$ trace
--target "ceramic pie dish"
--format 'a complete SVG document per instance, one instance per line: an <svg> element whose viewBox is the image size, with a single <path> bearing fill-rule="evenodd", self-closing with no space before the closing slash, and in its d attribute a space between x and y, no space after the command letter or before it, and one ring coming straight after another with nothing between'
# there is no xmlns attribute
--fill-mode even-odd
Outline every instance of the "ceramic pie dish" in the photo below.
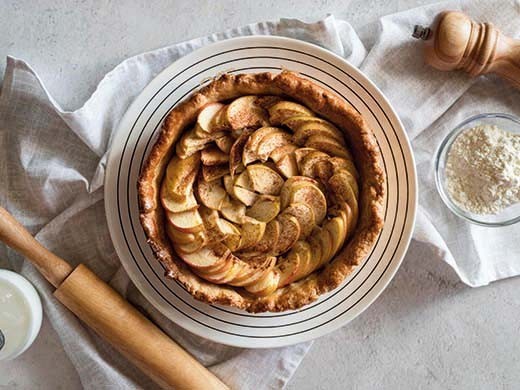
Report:
<svg viewBox="0 0 520 390"><path fill-rule="evenodd" d="M381 91L360 71L339 56L318 46L289 38L266 36L252 36L229 39L205 46L177 60L154 78L133 101L118 126L117 132L111 140L110 152L107 159L104 192L107 221L114 248L125 270L140 294L163 315L179 326L197 335L222 344L248 348L273 348L299 343L320 337L345 325L369 307L385 289L399 268L411 238L417 205L417 184L414 160L406 133L396 113ZM299 309L273 313L250 313L227 305L209 304L195 298L178 280L165 277L166 267L157 259L149 245L140 221L139 199L136 185L145 163L161 131L165 119L172 110L220 74L236 74L270 72L279 73L284 69L290 69L349 103L363 118L368 127L373 133L380 150L386 178L386 198L383 229L367 256L339 286L330 292L319 296L317 300Z"/></svg>
<svg viewBox="0 0 520 390"><path fill-rule="evenodd" d="M177 280L194 297L207 303L227 305L253 312L271 311L276 312L300 308L340 285L368 255L383 227L386 180L379 148L374 135L358 112L343 99L293 72L222 75L189 96L168 114L159 136L143 166L138 185L140 220L155 257L164 265L166 277Z"/></svg>

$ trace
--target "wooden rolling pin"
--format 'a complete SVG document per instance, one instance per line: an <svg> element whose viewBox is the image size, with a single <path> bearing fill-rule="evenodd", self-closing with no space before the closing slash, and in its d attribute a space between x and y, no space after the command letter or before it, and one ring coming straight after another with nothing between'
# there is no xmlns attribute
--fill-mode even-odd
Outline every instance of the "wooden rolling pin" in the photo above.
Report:
<svg viewBox="0 0 520 390"><path fill-rule="evenodd" d="M0 206L0 240L29 259L42 274L56 289L54 294L57 299L159 385L163 388L188 389L228 389L228 387L159 329L107 284L100 279L84 265L79 265L74 269L64 260L53 254L36 241L27 230L4 209Z"/></svg>
<svg viewBox="0 0 520 390"><path fill-rule="evenodd" d="M511 82L516 88L520 88L520 41L504 35L490 23L477 23L473 21L466 15L457 11L445 11L437 15L431 27L426 27L415 25L413 37L425 40L424 52L426 62L437 69L445 71L452 70L463 70L474 76L493 73Z"/></svg>

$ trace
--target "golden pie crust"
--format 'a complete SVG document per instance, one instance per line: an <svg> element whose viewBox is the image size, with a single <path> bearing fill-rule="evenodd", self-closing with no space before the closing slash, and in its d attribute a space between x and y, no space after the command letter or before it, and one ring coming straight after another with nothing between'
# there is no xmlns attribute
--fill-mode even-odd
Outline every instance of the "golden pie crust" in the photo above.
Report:
<svg viewBox="0 0 520 390"><path fill-rule="evenodd" d="M270 73L222 75L181 103L170 112L143 168L138 183L138 191L141 223L154 254L166 269L166 276L177 280L197 299L208 303L227 305L253 312L276 312L300 308L316 300L320 295L328 292L339 286L365 258L375 243L383 225L383 210L385 199L386 180L380 151L375 138L359 113L341 98L293 72L285 71L278 74ZM281 96L304 105L320 117L329 121L342 131L352 154L359 176L359 215L357 225L354 232L332 261L303 279L278 289L268 296L256 296L241 288L212 283L197 276L172 247L165 230L165 211L161 203L160 191L166 168L175 152L176 141L196 120L201 109L210 103L228 101L245 95L272 95Z"/></svg>

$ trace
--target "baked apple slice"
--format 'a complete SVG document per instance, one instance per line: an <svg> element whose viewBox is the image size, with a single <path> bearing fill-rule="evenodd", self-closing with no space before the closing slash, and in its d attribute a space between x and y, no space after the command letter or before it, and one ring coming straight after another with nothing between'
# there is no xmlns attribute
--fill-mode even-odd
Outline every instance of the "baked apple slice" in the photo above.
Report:
<svg viewBox="0 0 520 390"><path fill-rule="evenodd" d="M257 192L261 194L272 195L278 195L284 183L282 177L276 172L272 169L264 165L257 164L247 166L246 171L250 180L252 184L252 188ZM245 172L240 175L244 175Z"/></svg>
<svg viewBox="0 0 520 390"><path fill-rule="evenodd" d="M230 252L227 248L223 248L216 251L214 246L206 246L192 253L184 253L181 251L178 252L179 256L189 265L194 269L201 271L205 270L211 270L225 262Z"/></svg>
<svg viewBox="0 0 520 390"><path fill-rule="evenodd" d="M256 104L257 96L251 95L253 96L243 96L236 99L230 103L226 110L226 115L225 119L227 123L232 130L237 129L260 127L267 123L267 111Z"/></svg>
<svg viewBox="0 0 520 390"><path fill-rule="evenodd" d="M301 229L298 220L294 216L287 214L282 213L276 218L280 223L280 235L278 240L274 249L274 253L278 255L282 254L289 250L300 237Z"/></svg>
<svg viewBox="0 0 520 390"><path fill-rule="evenodd" d="M346 237L347 231L347 226L344 219L340 216L336 216L327 221L322 227L329 232L329 234L332 238L332 244L331 257L333 257L343 245Z"/></svg>
<svg viewBox="0 0 520 390"><path fill-rule="evenodd" d="M353 159L347 149L336 140L332 138L317 135L313 135L306 140L305 146L319 150L332 156L339 157L347 159Z"/></svg>
<svg viewBox="0 0 520 390"><path fill-rule="evenodd" d="M253 284L246 286L245 289L249 292L257 296L265 296L269 295L274 292L277 288L280 277L279 273L271 271L265 274L260 280Z"/></svg>
<svg viewBox="0 0 520 390"><path fill-rule="evenodd" d="M299 254L296 252L291 250L285 258L280 259L275 269L275 272L279 273L280 277L278 285L278 288L288 285L294 281L300 268L300 264L301 262Z"/></svg>
<svg viewBox="0 0 520 390"><path fill-rule="evenodd" d="M219 179L211 182L204 181L200 176L197 185L197 194L199 199L203 205L211 209L220 210L225 200L227 195L226 191L222 185L222 180Z"/></svg>
<svg viewBox="0 0 520 390"><path fill-rule="evenodd" d="M323 161L327 161L330 157L325 153L318 151L314 151L309 153L302 158L298 167L299 169L299 173L304 176L312 177L313 178L317 177L316 171L315 169L318 163Z"/></svg>
<svg viewBox="0 0 520 390"><path fill-rule="evenodd" d="M299 265L298 270L294 276L293 281L297 281L311 273L311 253L312 253L310 244L306 241L301 240L296 242L291 251L297 254L299 258Z"/></svg>
<svg viewBox="0 0 520 390"><path fill-rule="evenodd" d="M303 203L291 203L288 207L284 209L283 213L288 214L293 216L297 219L301 229L300 238L306 238L312 231L315 225L315 217L314 212L311 206L307 204Z"/></svg>
<svg viewBox="0 0 520 390"><path fill-rule="evenodd" d="M358 201L354 191L350 184L350 178L340 172L335 174L330 178L328 183L331 191L335 198L342 200L344 200L350 207L353 215L353 219L357 221L358 215Z"/></svg>
<svg viewBox="0 0 520 390"><path fill-rule="evenodd" d="M265 276L265 275L273 270L276 264L276 257L272 256L258 256L260 257L251 258L246 261L243 261L243 266L241 271L229 284L234 286L241 287L251 285L257 282Z"/></svg>
<svg viewBox="0 0 520 390"><path fill-rule="evenodd" d="M196 209L198 206L198 202L191 190L183 200L179 200L175 199L171 196L172 192L168 191L167 187L163 184L160 195L162 204L165 209L171 212L176 213L184 212L184 211Z"/></svg>
<svg viewBox="0 0 520 390"><path fill-rule="evenodd" d="M246 214L246 206L240 202L232 199L226 202L225 202L220 211L223 217L233 223L238 224L242 224L244 218Z"/></svg>
<svg viewBox="0 0 520 390"><path fill-rule="evenodd" d="M185 159L181 159L175 155L168 164L162 185L166 190L171 198L177 200L184 200L189 192L190 192L200 166L200 153L197 153Z"/></svg>
<svg viewBox="0 0 520 390"><path fill-rule="evenodd" d="M273 134L279 133L282 131L276 127L265 126L267 127L262 127L253 132L249 137L243 148L242 155L242 162L244 166L246 166L256 161L260 158L258 154L258 149L261 142L263 138Z"/></svg>
<svg viewBox="0 0 520 390"><path fill-rule="evenodd" d="M204 228L203 222L198 210L194 209L178 213L173 213L167 210L166 211L166 218L169 223L177 230L186 233L196 233L200 231Z"/></svg>
<svg viewBox="0 0 520 390"><path fill-rule="evenodd" d="M214 129L212 125L218 112L224 107L224 104L218 102L208 103L205 107L202 108L197 117L196 126L201 130L207 133L211 133Z"/></svg>
<svg viewBox="0 0 520 390"><path fill-rule="evenodd" d="M231 177L234 177L238 170L240 166L243 166L242 162L243 156L244 148L250 137L252 130L244 130L240 136L236 139L231 147L229 154L229 169Z"/></svg>
<svg viewBox="0 0 520 390"><path fill-rule="evenodd" d="M212 145L202 150L200 158L202 162L205 166L213 166L228 163L229 159L229 154L222 152L216 145Z"/></svg>
<svg viewBox="0 0 520 390"><path fill-rule="evenodd" d="M200 138L196 133L196 129L193 129L183 134L183 135L176 145L176 153L179 158L184 159L205 148L213 141L213 138L209 136Z"/></svg>
<svg viewBox="0 0 520 390"><path fill-rule="evenodd" d="M215 143L218 148L229 156L231 149L232 146L235 141L233 137L229 135L226 135L215 139Z"/></svg>
<svg viewBox="0 0 520 390"><path fill-rule="evenodd" d="M343 134L340 130L328 122L316 123L311 122L302 125L298 127L294 134L293 138L293 142L300 146L305 144L308 139L312 136L328 138L333 139L339 143L343 146L345 146L345 142Z"/></svg>
<svg viewBox="0 0 520 390"><path fill-rule="evenodd" d="M260 195L254 204L247 210L246 214L251 217L263 222L269 222L275 218L279 214L280 210L280 200L278 196L266 195Z"/></svg>
<svg viewBox="0 0 520 390"><path fill-rule="evenodd" d="M288 178L295 176L299 174L298 168L296 160L294 153L291 153L286 155L276 162L276 166L280 173L284 175L287 179Z"/></svg>
<svg viewBox="0 0 520 390"><path fill-rule="evenodd" d="M241 241L240 245L239 250L244 250L252 247L261 241L266 229L266 223L262 222L250 217L246 216L240 228L241 232Z"/></svg>
<svg viewBox="0 0 520 390"><path fill-rule="evenodd" d="M300 104L290 101L282 101L275 104L269 108L269 122L274 125L281 125L284 121L293 116L308 116L312 117L315 116L313 112L306 107Z"/></svg>
<svg viewBox="0 0 520 390"><path fill-rule="evenodd" d="M227 175L229 169L227 164L223 165L219 165L209 166L203 165L201 169L202 175L204 181L209 182L219 179Z"/></svg>
<svg viewBox="0 0 520 390"><path fill-rule="evenodd" d="M263 254L266 253L272 253L278 242L281 232L281 223L275 219L267 223L264 234L261 240L256 244L248 249L249 254L255 252Z"/></svg>
<svg viewBox="0 0 520 390"><path fill-rule="evenodd" d="M278 132L274 132L263 137L260 141L257 148L257 155L260 160L265 162L269 157L274 150L283 146L289 145L291 142L292 136L288 133L284 131L280 130Z"/></svg>
<svg viewBox="0 0 520 390"><path fill-rule="evenodd" d="M272 160L276 163L286 156L286 155L293 154L294 151L298 149L298 147L292 144L288 144L279 147L273 150L269 156L270 159Z"/></svg>

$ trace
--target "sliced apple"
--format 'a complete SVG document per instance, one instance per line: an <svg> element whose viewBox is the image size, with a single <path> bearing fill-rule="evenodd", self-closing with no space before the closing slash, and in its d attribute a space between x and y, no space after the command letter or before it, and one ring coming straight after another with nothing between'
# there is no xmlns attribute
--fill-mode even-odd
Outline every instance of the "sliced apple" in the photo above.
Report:
<svg viewBox="0 0 520 390"><path fill-rule="evenodd" d="M253 205L256 201L259 195L254 192L244 188L235 185L234 187L233 185L233 190L234 198L240 202L248 207Z"/></svg>
<svg viewBox="0 0 520 390"><path fill-rule="evenodd" d="M211 282L215 284L226 284L234 279L241 269L241 265L238 259L231 254L229 254L227 259L232 265L228 268L224 268L224 270L220 272L216 273L205 273L202 271L196 271L197 274L204 279Z"/></svg>
<svg viewBox="0 0 520 390"><path fill-rule="evenodd" d="M327 208L327 202L324 194L316 185L309 183L296 186L291 191L288 204L293 203L303 203L309 205L312 209L314 213L315 219L315 224L320 224L326 216ZM284 204L282 200L282 208Z"/></svg>
<svg viewBox="0 0 520 390"><path fill-rule="evenodd" d="M260 242L265 232L266 228L266 223L257 220L246 216L240 228L241 232L241 237L240 250L244 250L250 248Z"/></svg>
<svg viewBox="0 0 520 390"><path fill-rule="evenodd" d="M335 171L334 175L340 175L342 176L342 180L346 181L350 186L352 189L357 200L358 197L359 199L359 187L356 178L346 169L339 169Z"/></svg>
<svg viewBox="0 0 520 390"><path fill-rule="evenodd" d="M336 254L343 245L345 241L347 233L347 225L345 219L341 216L336 216L327 221L323 226L330 234L333 239L332 257L336 255Z"/></svg>
<svg viewBox="0 0 520 390"><path fill-rule="evenodd" d="M257 192L261 194L274 195L278 195L284 183L282 177L276 172L272 169L264 165L257 164L247 166L246 172L247 172L249 177L252 184L253 189Z"/></svg>
<svg viewBox="0 0 520 390"><path fill-rule="evenodd" d="M295 145L291 144L287 144L279 147L273 150L269 156L269 158L275 162L275 163L282 159L284 157L289 154L292 154L298 147Z"/></svg>
<svg viewBox="0 0 520 390"><path fill-rule="evenodd" d="M251 217L263 222L269 222L275 218L279 214L280 210L280 200L278 196L266 195L260 195L257 200L247 211L247 216Z"/></svg>
<svg viewBox="0 0 520 390"><path fill-rule="evenodd" d="M288 207L284 209L283 213L291 215L295 217L298 221L301 230L300 237L305 239L311 232L315 225L315 217L314 212L311 206L307 204L301 203L291 203Z"/></svg>
<svg viewBox="0 0 520 390"><path fill-rule="evenodd" d="M294 281L300 268L301 261L298 253L294 251L290 251L285 258L280 259L275 269L275 272L279 273L280 277L278 285L278 288L288 285Z"/></svg>
<svg viewBox="0 0 520 390"><path fill-rule="evenodd" d="M300 237L301 229L297 219L294 216L282 213L276 218L280 222L280 226L281 232L279 238L274 249L274 253L278 255L282 254L289 250Z"/></svg>
<svg viewBox="0 0 520 390"><path fill-rule="evenodd" d="M267 272L259 281L255 283L245 287L247 291L257 296L265 296L269 295L274 292L277 288L280 277L280 274L275 272Z"/></svg>
<svg viewBox="0 0 520 390"><path fill-rule="evenodd" d="M203 222L197 209L177 213L173 213L167 210L166 215L167 221L176 229L182 232L189 233L196 233L204 228Z"/></svg>
<svg viewBox="0 0 520 390"><path fill-rule="evenodd" d="M355 193L353 189L350 184L350 177L341 172L335 174L330 178L328 183L330 189L334 196L338 199L344 200L350 207L353 215L353 219L357 221L358 215L358 201Z"/></svg>
<svg viewBox="0 0 520 390"><path fill-rule="evenodd" d="M273 270L276 264L276 257L272 256L266 256L264 255L244 261L245 266L243 269L229 284L237 287L242 286L246 286L251 285L262 279L265 275Z"/></svg>
<svg viewBox="0 0 520 390"><path fill-rule="evenodd" d="M250 135L252 134L252 130L248 130L243 132L235 141L232 146L229 155L229 168L230 174L233 178L238 169L242 164L242 158L244 150L245 145L249 142Z"/></svg>
<svg viewBox="0 0 520 390"><path fill-rule="evenodd" d="M343 134L340 130L328 122L316 123L307 123L300 126L298 128L295 132L293 138L293 142L300 146L305 144L308 139L312 136L322 137L334 139L343 146L345 146L345 142Z"/></svg>
<svg viewBox="0 0 520 390"><path fill-rule="evenodd" d="M335 246L334 239L331 234L329 230L322 228L318 236L321 247L322 255L318 268L321 268L322 266L330 261L333 255L333 250Z"/></svg>
<svg viewBox="0 0 520 390"><path fill-rule="evenodd" d="M212 129L212 125L218 112L225 106L218 102L214 102L208 104L202 108L198 115L196 124L199 128L205 132L210 133Z"/></svg>
<svg viewBox="0 0 520 390"><path fill-rule="evenodd" d="M355 166L352 160L338 157L334 157L330 159L330 163L331 163L335 171L343 168L347 170L357 179L355 180L359 179L359 175Z"/></svg>
<svg viewBox="0 0 520 390"><path fill-rule="evenodd" d="M321 182L322 183L327 183L334 173L334 169L332 163L331 165L330 159L326 159L328 160L321 160L316 162L314 166L314 172L316 176Z"/></svg>
<svg viewBox="0 0 520 390"><path fill-rule="evenodd" d="M253 183L249 175L248 169L238 175L234 181L234 185L252 191L254 190Z"/></svg>
<svg viewBox="0 0 520 390"><path fill-rule="evenodd" d="M213 166L227 163L229 160L229 155L221 151L218 147L212 145L206 148L207 149L202 150L200 158L203 164L207 166Z"/></svg>
<svg viewBox="0 0 520 390"><path fill-rule="evenodd" d="M275 219L267 223L265 231L263 236L261 240L256 244L248 249L250 252L267 253L271 253L276 246L281 233L281 225L279 221Z"/></svg>
<svg viewBox="0 0 520 390"><path fill-rule="evenodd" d="M298 149L294 151L295 157L298 165L300 165L304 157L309 153L317 151L318 150L313 148L307 147L301 147L303 148L298 148Z"/></svg>
<svg viewBox="0 0 520 390"><path fill-rule="evenodd" d="M260 127L267 123L267 111L256 104L257 96L251 95L253 96L243 96L236 99L229 104L226 111L226 121L232 129L238 129Z"/></svg>
<svg viewBox="0 0 520 390"><path fill-rule="evenodd" d="M282 124L284 121L293 116L315 116L313 112L306 107L300 104L294 102L288 101L282 101L275 104L269 108L269 120L271 124L278 125Z"/></svg>
<svg viewBox="0 0 520 390"><path fill-rule="evenodd" d="M209 182L219 179L228 174L229 168L227 164L223 165L219 165L209 166L203 165L201 169L202 175L204 181Z"/></svg>
<svg viewBox="0 0 520 390"><path fill-rule="evenodd" d="M184 200L189 192L190 192L200 165L200 153L196 153L185 159L181 159L175 155L168 164L162 185L166 187L170 197L177 200Z"/></svg>
<svg viewBox="0 0 520 390"><path fill-rule="evenodd" d="M309 239L309 242L311 251L310 262L307 270L306 271L308 275L313 272L318 268L321 263L323 252L321 244L321 240L320 236L321 228L319 227L315 227Z"/></svg>
<svg viewBox="0 0 520 390"><path fill-rule="evenodd" d="M294 252L298 255L300 261L298 270L292 281L296 281L306 276L311 273L311 254L312 252L310 244L306 241L299 240L301 241L297 241L291 250L291 253Z"/></svg>
<svg viewBox="0 0 520 390"><path fill-rule="evenodd" d="M345 158L348 159L352 159L352 158L348 150L337 141L332 138L315 135L308 138L305 143L305 146L317 149L332 156Z"/></svg>
<svg viewBox="0 0 520 390"><path fill-rule="evenodd" d="M226 261L226 259L230 252L227 248L219 249L218 251L212 246L206 246L192 253L182 253L182 251L177 251L180 257L190 266L195 269L199 270L210 269L215 267L221 264Z"/></svg>
<svg viewBox="0 0 520 390"><path fill-rule="evenodd" d="M240 202L235 200L231 200L225 203L222 207L220 211L223 217L233 223L240 224L242 223L246 213L246 206Z"/></svg>
<svg viewBox="0 0 520 390"><path fill-rule="evenodd" d="M332 125L331 123L324 119L314 116L299 115L301 116L292 116L283 121L282 124L290 129L295 132L302 126L308 124L328 124Z"/></svg>
<svg viewBox="0 0 520 390"><path fill-rule="evenodd" d="M310 177L314 178L317 177L316 170L315 170L317 163L322 161L326 161L330 158L329 155L319 151L313 151L304 156L300 161L298 168L301 175Z"/></svg>
<svg viewBox="0 0 520 390"><path fill-rule="evenodd" d="M171 191L168 190L167 186L163 183L160 196L163 207L167 210L175 213L179 213L185 211L195 209L198 207L198 203L192 191L188 193L185 199L181 200L174 199L171 195Z"/></svg>
<svg viewBox="0 0 520 390"><path fill-rule="evenodd" d="M286 155L276 162L276 166L279 172L287 178L298 175L299 173L295 155L291 153Z"/></svg>
<svg viewBox="0 0 520 390"><path fill-rule="evenodd" d="M260 141L257 148L257 155L260 160L265 162L269 157L274 150L283 146L289 145L291 142L292 136L288 133L280 130L280 131L269 134L263 137Z"/></svg>
<svg viewBox="0 0 520 390"><path fill-rule="evenodd" d="M217 222L217 226L222 233L225 237L223 242L231 251L235 251L240 247L241 239L241 233L237 226L230 222L224 219L220 218Z"/></svg>
<svg viewBox="0 0 520 390"><path fill-rule="evenodd" d="M226 135L215 139L215 143L218 148L229 156L230 151L232 146L235 141L233 137L229 135Z"/></svg>
<svg viewBox="0 0 520 390"><path fill-rule="evenodd" d="M185 132L181 138L176 145L176 153L179 158L184 159L205 148L206 148L209 143L212 142L212 137L207 137L201 138L195 133L195 129Z"/></svg>
<svg viewBox="0 0 520 390"><path fill-rule="evenodd" d="M174 228L171 224L167 223L166 226L166 231L167 235L172 242L172 243L183 244L189 244L195 241L196 239L196 235L201 232L193 233L188 233L180 231Z"/></svg>
<svg viewBox="0 0 520 390"><path fill-rule="evenodd" d="M249 164L254 162L259 159L258 152L258 148L263 138L269 135L275 134L281 132L280 128L274 127L261 127L252 133L247 140L243 148L242 155L242 161L243 165L247 166Z"/></svg>
<svg viewBox="0 0 520 390"><path fill-rule="evenodd" d="M220 179L209 182L204 181L200 176L197 185L197 194L202 204L209 208L216 210L220 210L223 205L224 200L226 199L227 193L222 185L222 180Z"/></svg>

